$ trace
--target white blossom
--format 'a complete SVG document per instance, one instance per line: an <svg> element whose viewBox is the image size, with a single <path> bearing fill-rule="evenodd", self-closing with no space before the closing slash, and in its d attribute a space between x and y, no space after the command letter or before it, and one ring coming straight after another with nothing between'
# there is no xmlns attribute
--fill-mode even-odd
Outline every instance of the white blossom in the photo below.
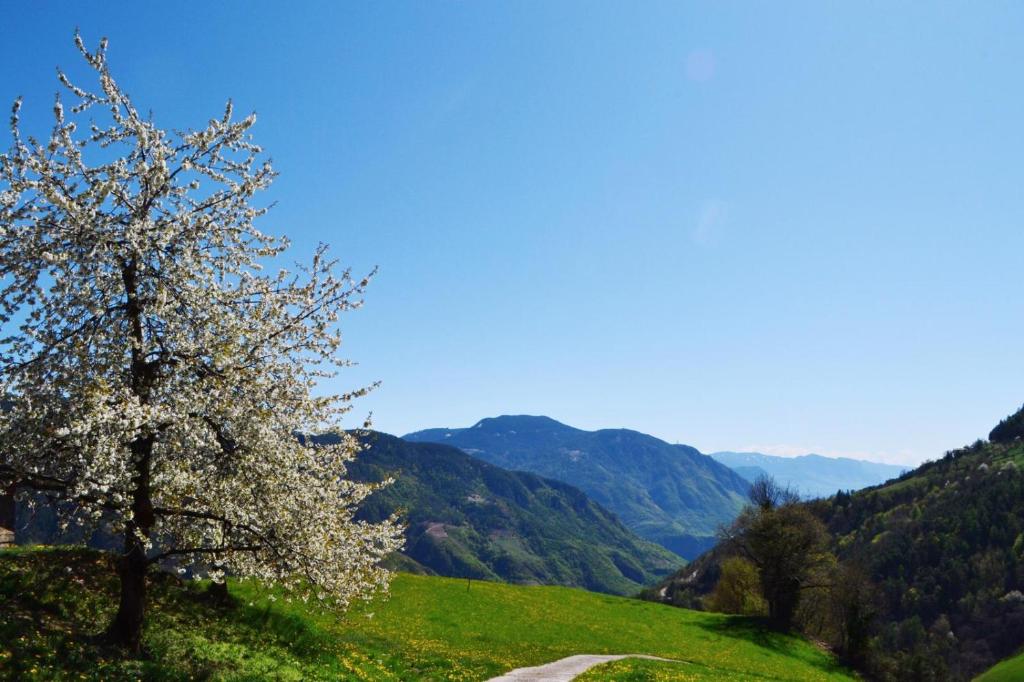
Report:
<svg viewBox="0 0 1024 682"><path fill-rule="evenodd" d="M77 46L98 77L101 91L94 93L58 75L74 104L66 109L58 98L49 139L37 141L20 133L20 99L11 114L12 148L0 157L0 379L9 406L0 423L0 482L14 480L75 504L80 520L95 523L104 515L126 538L126 547L137 540L150 564L170 557L211 567L210 576L221 580L225 572L276 582L302 594L344 603L387 585L380 559L400 547L400 527L395 519L370 524L354 518L358 504L378 487L345 479L346 465L360 449L355 438L343 433L340 445L318 447L295 436L334 428L366 388L335 396L315 395L316 381L348 363L339 357L338 315L358 306L368 279L340 269L321 245L306 266L268 276L261 268L280 257L289 244L255 227L268 209L252 204L253 195L267 188L276 174L249 136L256 116L234 120L231 104L202 130L173 133L142 116L108 71L105 40L91 53L76 35Z"/></svg>

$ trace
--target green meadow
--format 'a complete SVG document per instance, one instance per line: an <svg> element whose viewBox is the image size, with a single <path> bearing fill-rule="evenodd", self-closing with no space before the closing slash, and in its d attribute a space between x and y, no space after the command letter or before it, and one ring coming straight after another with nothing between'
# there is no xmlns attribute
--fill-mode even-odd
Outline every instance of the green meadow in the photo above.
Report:
<svg viewBox="0 0 1024 682"><path fill-rule="evenodd" d="M250 582L232 582L233 606L213 606L202 585L160 573L151 580L150 609L145 632L146 659L126 660L97 643L94 637L111 617L116 598L116 579L108 556L86 549L19 548L0 551L0 672L19 679L286 680L483 680L516 667L536 665L579 653L644 653L680 660L681 664L627 661L606 666L582 679L647 680L836 680L853 679L833 658L803 639L765 631L754 621L559 587L527 587L397 573L389 594L358 605L343 613L285 599L282 594Z"/></svg>

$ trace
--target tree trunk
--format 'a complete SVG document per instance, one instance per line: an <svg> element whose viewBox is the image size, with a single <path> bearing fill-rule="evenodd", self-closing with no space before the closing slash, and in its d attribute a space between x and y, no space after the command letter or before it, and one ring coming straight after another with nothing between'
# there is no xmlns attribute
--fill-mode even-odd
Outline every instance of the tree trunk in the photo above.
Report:
<svg viewBox="0 0 1024 682"><path fill-rule="evenodd" d="M787 631L792 628L800 598L800 587L798 582L791 578L786 578L770 584L770 588L765 596L769 609L769 622L776 630Z"/></svg>
<svg viewBox="0 0 1024 682"><path fill-rule="evenodd" d="M144 619L146 598L146 576L148 565L143 545L135 535L133 527L126 530L125 543L125 552L119 559L118 571L120 579L120 598L118 611L105 636L108 641L126 650L134 656L142 653L142 628Z"/></svg>
<svg viewBox="0 0 1024 682"><path fill-rule="evenodd" d="M16 487L12 484L5 489L0 491L0 547L10 546L15 543L16 507L14 495Z"/></svg>
<svg viewBox="0 0 1024 682"><path fill-rule="evenodd" d="M206 593L211 604L224 607L233 605L233 601L229 592L227 582L211 582L208 587Z"/></svg>
<svg viewBox="0 0 1024 682"><path fill-rule="evenodd" d="M142 652L142 628L144 620L146 600L146 576L149 564L143 538L148 538L155 521L155 516L151 496L150 483L152 451L155 439L152 435L134 440L130 446L136 467L131 520L126 525L123 553L119 560L120 598L118 611L105 636L108 641L125 649L130 653L137 656Z"/></svg>
<svg viewBox="0 0 1024 682"><path fill-rule="evenodd" d="M134 467L131 516L126 524L124 548L119 564L120 598L118 611L105 636L108 641L120 646L136 657L142 653L142 634L146 602L146 576L149 563L145 544L155 523L155 516L150 485L153 450L156 439L154 434L138 435L129 445ZM145 361L145 336L143 330L142 310L137 293L137 266L133 259L122 268L122 275L126 298L125 310L129 321L132 340L131 367L132 391L143 405L149 404L149 395L154 378L154 366Z"/></svg>

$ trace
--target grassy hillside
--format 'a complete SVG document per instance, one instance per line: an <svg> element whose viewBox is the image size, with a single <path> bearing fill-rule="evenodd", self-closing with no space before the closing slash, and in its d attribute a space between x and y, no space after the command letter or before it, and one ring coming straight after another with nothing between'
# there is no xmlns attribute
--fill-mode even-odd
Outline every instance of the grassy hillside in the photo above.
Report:
<svg viewBox="0 0 1024 682"><path fill-rule="evenodd" d="M975 678L975 682L1019 682L1024 679L1024 653L1001 662L982 674Z"/></svg>
<svg viewBox="0 0 1024 682"><path fill-rule="evenodd" d="M591 432L573 428L546 417L506 416L483 420L469 429L432 429L405 435L407 441L447 443L503 468L528 471L577 486L599 503L617 515L625 525L644 538L654 541L689 560L713 544L718 525L731 521L741 508L750 484L734 471L687 445L673 445L648 435L625 429L610 429Z"/></svg>
<svg viewBox="0 0 1024 682"><path fill-rule="evenodd" d="M359 605L344 616L312 610L299 602L288 604L268 590L251 583L231 584L238 605L228 610L207 605L199 587L166 574L153 581L150 617L144 638L151 657L144 661L124 661L92 643L87 636L100 630L110 616L116 579L107 557L87 549L18 549L0 551L0 671L25 679L68 679L241 680L482 680L512 668L543 663L576 653L645 653L684 660L705 679L851 680L825 653L801 639L764 632L751 620L690 611L562 587L532 587L400 574L395 579L390 597Z"/></svg>
<svg viewBox="0 0 1024 682"><path fill-rule="evenodd" d="M468 577L528 584L565 585L618 594L632 594L684 564L678 556L628 530L618 519L575 487L528 473L507 471L472 457L453 447L429 443L411 443L386 434L372 433L365 439L369 447L350 466L349 475L356 480L378 481L390 476L396 478L393 485L372 495L361 508L360 518L377 521L400 509L408 525L404 554L436 574L452 577Z"/></svg>

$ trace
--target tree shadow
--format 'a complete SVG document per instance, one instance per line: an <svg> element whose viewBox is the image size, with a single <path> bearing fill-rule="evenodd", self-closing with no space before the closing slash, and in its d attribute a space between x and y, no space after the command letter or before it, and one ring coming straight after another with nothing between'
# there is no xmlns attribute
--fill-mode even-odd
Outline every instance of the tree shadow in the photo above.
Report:
<svg viewBox="0 0 1024 682"><path fill-rule="evenodd" d="M740 616L730 616L730 617L697 623L698 627L712 635L721 637L745 640L763 649L786 656L799 658L807 664L827 673L841 673L850 671L835 659L827 656L810 658L799 656L806 646L815 646L794 632L787 633L776 630L771 627L767 618ZM804 646L799 645L802 641Z"/></svg>
<svg viewBox="0 0 1024 682"><path fill-rule="evenodd" d="M10 679L39 677L35 669L44 661L59 661L63 670L84 675L91 671L97 659L119 657L120 651L105 644L98 634L105 623L105 616L95 608L88 595L112 598L112 583L105 579L111 568L108 558L83 548L62 548L58 553L42 549L25 550L17 549L4 551L0 556L4 568L0 573L0 654L0 667Z"/></svg>

